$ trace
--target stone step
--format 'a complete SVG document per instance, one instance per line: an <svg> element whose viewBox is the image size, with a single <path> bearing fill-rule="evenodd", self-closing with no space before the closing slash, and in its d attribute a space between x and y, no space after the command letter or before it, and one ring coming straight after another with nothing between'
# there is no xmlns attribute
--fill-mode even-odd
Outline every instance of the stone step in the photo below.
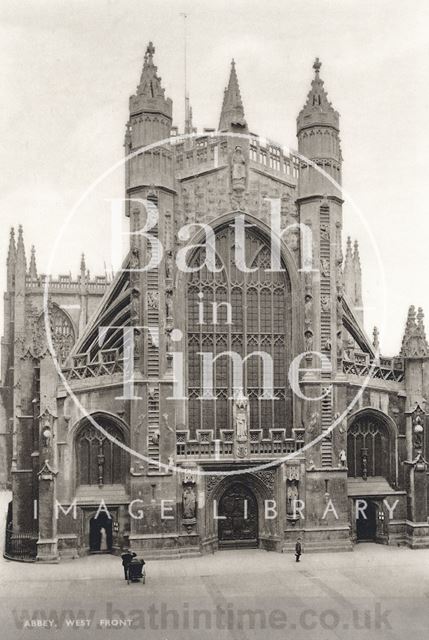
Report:
<svg viewBox="0 0 429 640"><path fill-rule="evenodd" d="M177 559L182 559L189 558L198 557L202 555L199 548L194 548L190 548L178 549L149 549L142 552L142 554L145 560L154 560Z"/></svg>
<svg viewBox="0 0 429 640"><path fill-rule="evenodd" d="M354 546L351 540L340 540L336 541L324 541L318 542L316 541L302 542L303 554L308 553L340 552L349 552L354 550ZM295 543L285 543L282 548L282 552L288 554L293 554L295 550Z"/></svg>

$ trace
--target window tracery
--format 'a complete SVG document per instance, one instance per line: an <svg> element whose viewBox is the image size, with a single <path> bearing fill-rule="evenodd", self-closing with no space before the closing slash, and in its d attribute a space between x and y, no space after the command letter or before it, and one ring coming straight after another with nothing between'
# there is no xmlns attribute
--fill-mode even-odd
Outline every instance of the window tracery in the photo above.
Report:
<svg viewBox="0 0 429 640"><path fill-rule="evenodd" d="M124 482L125 476L125 453L121 447L106 436L98 429L89 423L85 423L78 434L76 444L78 485L101 485L120 484ZM100 423L104 430L120 442L124 442L122 433L115 425Z"/></svg>
<svg viewBox="0 0 429 640"><path fill-rule="evenodd" d="M192 438L198 429L212 429L218 438L221 430L231 428L232 420L232 363L230 357L222 356L214 364L215 400L202 400L202 359L198 352L210 352L215 356L225 351L236 352L243 358L256 351L269 353L273 360L274 382L273 394L276 399L262 400L262 359L256 356L248 359L243 366L243 392L249 397L250 411L250 429L262 429L264 437L270 437L269 429L286 427L290 435L291 415L291 399L287 382L287 376L291 337L291 311L290 282L286 271L270 273L271 261L270 245L253 230L246 228L245 251L247 268L256 270L246 273L237 267L235 259L234 233L230 226L216 232L216 244L217 266L223 269L216 273L210 272L206 266L190 275L187 293L187 331L189 400L188 419ZM194 255L190 267L202 266L205 258L205 248L199 248ZM230 305L232 323L228 323L228 309L225 302ZM213 304L217 304L217 312L213 313Z"/></svg>

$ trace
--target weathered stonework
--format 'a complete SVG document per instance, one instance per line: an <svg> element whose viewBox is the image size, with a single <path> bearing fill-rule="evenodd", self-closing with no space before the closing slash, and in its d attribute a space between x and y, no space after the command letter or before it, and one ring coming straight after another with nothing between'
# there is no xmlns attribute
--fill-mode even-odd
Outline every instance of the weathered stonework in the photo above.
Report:
<svg viewBox="0 0 429 640"><path fill-rule="evenodd" d="M131 232L138 230L149 207L160 214L151 232L166 251L154 270L139 271L155 253L147 237L131 234L127 269L112 280L90 277L83 258L77 279L65 276L50 280L47 323L42 309L46 276L38 274L34 248L27 266L22 228L11 234L7 263L4 334L1 346L0 426L0 483L13 488L9 555L14 556L14 538L25 532L34 543L28 554L42 562L101 550L102 538L113 553L128 544L148 557L196 555L226 546L253 546L280 551L293 545L299 534L308 550L347 549L366 536L385 544L429 545L427 471L429 444L426 399L429 395L428 347L421 310L410 309L400 356L388 359L379 354L380 338L376 330L372 345L363 328L362 277L358 246L348 241L343 261L341 176L342 162L338 115L326 96L318 61L308 98L297 119L298 155L249 133L234 63L225 93L218 129L196 134L188 111L185 132L187 136L144 152L143 147L171 137L173 112L154 63L154 46L149 43L138 88L130 100L130 115L125 134L125 151L134 156L127 162L125 191ZM248 368L245 399L232 394L227 367L219 370L212 410L199 402L200 375L195 372L195 353L213 347L221 351L230 347L245 355L266 347L277 358L274 398L259 400L259 377ZM229 262L218 280L210 273L183 274L175 265L179 249L202 242L201 224L210 223L218 242L217 259L230 260L239 243L229 233L237 213L246 219L245 254L254 277L236 273ZM281 276L271 275L269 244L273 208L278 206L281 220ZM301 390L308 400L292 395L285 375L291 360L304 352ZM231 303L232 323L224 307L219 313L220 322L198 322L198 305L218 300ZM176 352L183 352L184 400L171 400L177 379ZM371 503L371 527L363 528L353 515L359 499ZM312 270L305 269L306 251L299 223L311 230ZM60 379L48 347L46 323L67 385ZM332 369L317 371L315 350L331 360ZM368 374L370 380L352 411L346 411ZM133 398L124 394L124 375L133 378ZM112 517L100 521L95 517L102 501ZM133 336L131 372L124 358ZM387 505L398 500L394 519L390 519ZM184 225L191 225L185 242L178 234ZM83 417L69 390L89 414ZM296 501L305 503L304 515L296 512ZM101 345L98 330L110 326ZM266 519L266 508L275 509L276 518ZM335 182L328 181L314 166L322 168ZM39 504L38 518L33 518L34 500ZM63 507L55 519L57 500Z"/></svg>

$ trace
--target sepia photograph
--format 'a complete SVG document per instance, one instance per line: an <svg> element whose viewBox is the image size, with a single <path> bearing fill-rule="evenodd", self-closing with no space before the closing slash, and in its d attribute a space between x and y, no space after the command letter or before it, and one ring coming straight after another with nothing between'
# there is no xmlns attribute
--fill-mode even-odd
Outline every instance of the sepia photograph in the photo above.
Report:
<svg viewBox="0 0 429 640"><path fill-rule="evenodd" d="M208 640L424 640L429 631L429 325L427 174L429 139L429 4L418 0L187 0L0 0L0 89L3 100L0 131L0 625L7 640L87 639Z"/></svg>

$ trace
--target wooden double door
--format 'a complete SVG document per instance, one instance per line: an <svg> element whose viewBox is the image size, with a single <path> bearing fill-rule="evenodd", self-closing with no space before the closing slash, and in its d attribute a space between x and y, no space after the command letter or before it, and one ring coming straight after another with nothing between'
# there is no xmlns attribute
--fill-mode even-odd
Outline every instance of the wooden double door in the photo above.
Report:
<svg viewBox="0 0 429 640"><path fill-rule="evenodd" d="M258 505L257 500L253 492L244 484L237 482L231 484L226 490L220 499L217 511L218 515L218 535L220 548L256 548L258 545Z"/></svg>

